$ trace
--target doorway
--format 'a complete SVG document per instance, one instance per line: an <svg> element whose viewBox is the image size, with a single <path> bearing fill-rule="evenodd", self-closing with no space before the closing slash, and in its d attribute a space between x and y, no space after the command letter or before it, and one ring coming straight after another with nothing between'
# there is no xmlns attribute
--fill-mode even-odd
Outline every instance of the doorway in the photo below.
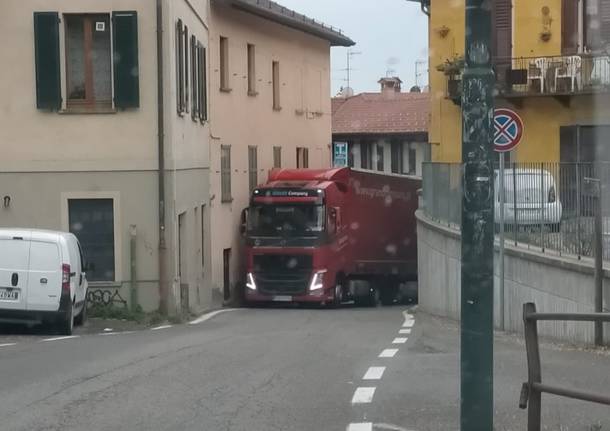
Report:
<svg viewBox="0 0 610 431"><path fill-rule="evenodd" d="M223 249L223 292L225 300L229 300L231 295L230 288L230 268L231 248L227 249Z"/></svg>

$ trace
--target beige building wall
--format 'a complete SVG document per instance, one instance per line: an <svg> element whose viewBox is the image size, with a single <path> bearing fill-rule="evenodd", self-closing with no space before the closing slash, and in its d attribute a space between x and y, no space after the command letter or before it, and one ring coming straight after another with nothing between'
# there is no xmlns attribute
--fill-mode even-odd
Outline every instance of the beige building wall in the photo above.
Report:
<svg viewBox="0 0 610 431"><path fill-rule="evenodd" d="M0 226L35 227L68 230L67 199L91 198L112 198L114 210L115 280L108 282L89 283L92 290L115 293L124 299L129 299L130 261L130 226L137 226L136 251L139 303L147 310L157 309L159 303L158 230L158 163L156 3L137 0L109 0L101 3L94 0L3 0L0 4L0 37L5 41L14 41L3 45L3 57L10 66L0 69L0 155L0 195L12 197L9 208L0 208ZM163 37L166 177L167 265L172 295L170 304L177 305L180 301L180 284L188 284L191 309L209 307L211 298L203 269L209 243L191 240L208 229L209 219L204 218L201 226L201 207L209 206L209 126L177 115L175 97L175 21L179 15L207 47L207 2L203 0L168 0L163 3ZM136 11L138 23L139 108L101 113L76 114L66 109L65 13L111 13L115 11ZM57 11L59 16L62 109L58 113L36 109L36 88L33 13L40 11ZM184 249L187 272L178 277L178 235L177 220L180 213L185 213L187 245Z"/></svg>
<svg viewBox="0 0 610 431"><path fill-rule="evenodd" d="M242 243L238 228L242 209L249 205L248 146L256 146L258 154L258 183L266 182L268 170L273 166L273 147L282 147L282 167L295 168L297 147L309 147L309 168L329 167L331 163L330 42L247 13L213 4L211 11L210 48L211 146L212 286L222 292L223 286L223 250L230 248L232 253L230 265L231 287L239 282ZM221 202L221 145L231 145L231 168L232 202ZM228 92L220 89L220 36L228 38ZM256 95L248 95L247 43L255 45ZM281 110L273 110L272 61L279 61Z"/></svg>

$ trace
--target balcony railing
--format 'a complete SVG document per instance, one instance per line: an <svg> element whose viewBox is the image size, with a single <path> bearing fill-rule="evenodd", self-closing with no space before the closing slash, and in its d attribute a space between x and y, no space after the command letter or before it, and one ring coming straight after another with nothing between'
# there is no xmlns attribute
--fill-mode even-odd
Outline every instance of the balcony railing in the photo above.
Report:
<svg viewBox="0 0 610 431"><path fill-rule="evenodd" d="M583 53L583 54L559 56L507 58L498 58L494 60L494 68L496 75L496 85L499 91L499 96L505 97L544 96L552 96L556 97L610 92L610 55ZM448 75L447 88L447 97L458 102L461 96L461 74Z"/></svg>

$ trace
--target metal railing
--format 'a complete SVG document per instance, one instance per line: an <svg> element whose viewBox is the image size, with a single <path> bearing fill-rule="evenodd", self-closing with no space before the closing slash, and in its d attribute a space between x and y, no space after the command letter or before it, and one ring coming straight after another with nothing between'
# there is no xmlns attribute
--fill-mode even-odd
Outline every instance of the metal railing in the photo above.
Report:
<svg viewBox="0 0 610 431"><path fill-rule="evenodd" d="M581 53L572 55L537 57L503 58L495 59L494 64L498 84L505 94L528 94L569 95L573 94L601 92L610 90L610 55L604 54Z"/></svg>
<svg viewBox="0 0 610 431"><path fill-rule="evenodd" d="M542 95L555 96L564 96L610 92L610 54L581 53L572 55L506 58L497 58L493 60L496 77L496 85L500 95L507 97L538 96ZM447 74L447 97L458 103L461 96L461 71L451 74Z"/></svg>
<svg viewBox="0 0 610 431"><path fill-rule="evenodd" d="M594 258L595 252L596 228L595 224L596 216L602 216L603 260L610 260L610 163L545 163L511 163L506 166L504 180L505 197L504 212L506 240L515 246L551 254L581 258ZM425 162L423 166L423 211L429 219L458 230L461 224L462 187L462 164ZM498 172L496 167L495 175L494 216L497 230L499 227L500 201L498 194ZM588 183L591 179L599 180L600 188L596 193L589 190Z"/></svg>
<svg viewBox="0 0 610 431"><path fill-rule="evenodd" d="M541 431L541 417L542 393L546 393L569 398L602 404L610 405L610 395L599 394L571 388L550 385L542 383L542 376L537 324L538 321L557 321L566 322L570 321L593 322L600 326L605 322L610 322L610 313L538 313L534 303L525 303L523 310L523 314L528 370L528 382L523 383L519 403L519 408L528 410L528 426L527 431Z"/></svg>

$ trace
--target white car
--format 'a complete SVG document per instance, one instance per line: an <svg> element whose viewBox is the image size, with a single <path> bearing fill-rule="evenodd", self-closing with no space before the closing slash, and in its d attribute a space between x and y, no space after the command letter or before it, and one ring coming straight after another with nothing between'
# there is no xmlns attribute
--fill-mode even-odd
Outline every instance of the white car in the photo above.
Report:
<svg viewBox="0 0 610 431"><path fill-rule="evenodd" d="M504 174L504 193L505 197L504 214L505 223L508 227L515 226L548 226L552 232L559 232L562 216L562 205L558 198L555 180L551 173L545 170L535 169L505 169ZM495 197L494 220L497 226L500 221L499 171L495 170Z"/></svg>
<svg viewBox="0 0 610 431"><path fill-rule="evenodd" d="M88 285L85 272L85 266L80 245L76 237L70 233L55 231L24 229L10 229L2 228L0 232L0 321L12 323L34 323L39 322L56 324L62 333L68 335L72 334L74 324L83 324L86 318L86 302Z"/></svg>

